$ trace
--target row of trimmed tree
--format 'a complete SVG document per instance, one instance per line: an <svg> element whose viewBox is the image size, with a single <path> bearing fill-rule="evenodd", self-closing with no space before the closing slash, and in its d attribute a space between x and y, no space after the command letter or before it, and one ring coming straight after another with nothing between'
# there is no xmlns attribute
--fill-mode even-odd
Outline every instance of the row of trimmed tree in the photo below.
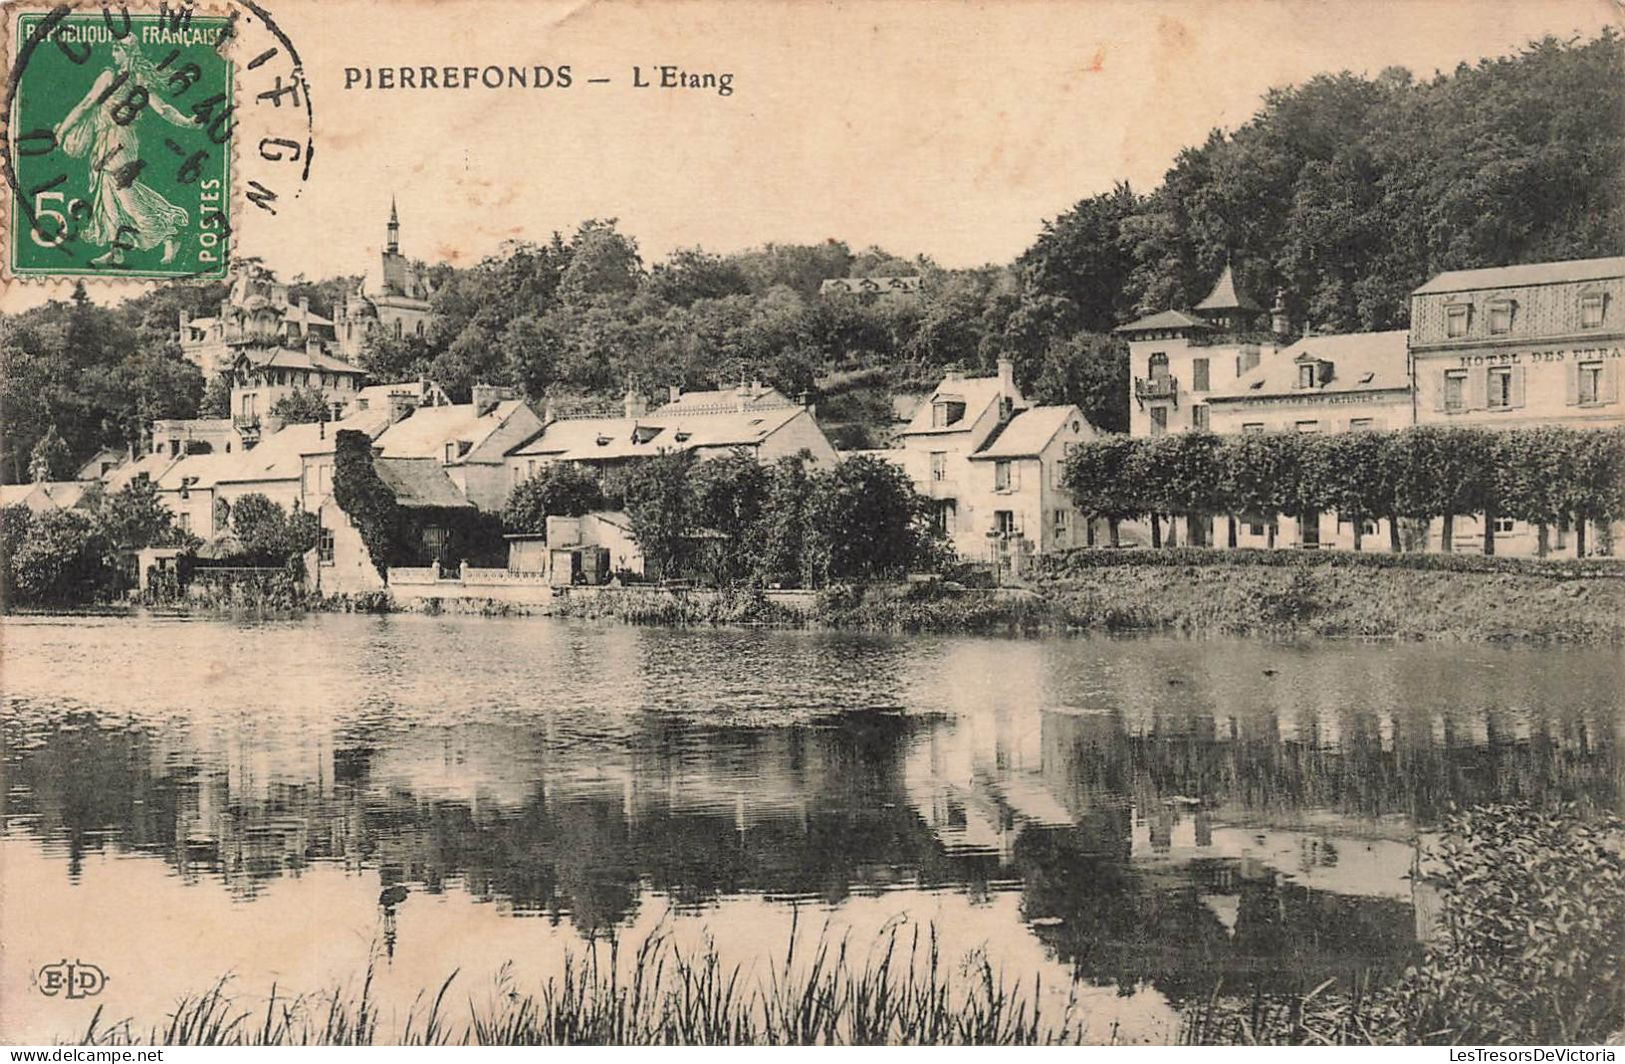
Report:
<svg viewBox="0 0 1625 1064"><path fill-rule="evenodd" d="M1081 512L1111 524L1114 544L1119 520L1150 519L1154 547L1162 545L1161 518L1178 514L1201 526L1214 515L1229 516L1229 546L1235 546L1237 516L1260 519L1333 511L1353 525L1355 550L1361 549L1365 521L1387 520L1392 551L1402 550L1398 519L1442 520L1442 550L1451 551L1454 515L1484 515L1484 553L1495 553L1494 519L1505 516L1537 525L1541 553L1545 554L1550 526L1574 528L1577 552L1584 555L1586 527L1625 519L1625 429L1592 430L1549 427L1514 430L1419 426L1397 431L1330 434L1263 433L1228 436L1194 433L1148 438L1108 437L1079 446L1069 459L1065 478Z"/></svg>

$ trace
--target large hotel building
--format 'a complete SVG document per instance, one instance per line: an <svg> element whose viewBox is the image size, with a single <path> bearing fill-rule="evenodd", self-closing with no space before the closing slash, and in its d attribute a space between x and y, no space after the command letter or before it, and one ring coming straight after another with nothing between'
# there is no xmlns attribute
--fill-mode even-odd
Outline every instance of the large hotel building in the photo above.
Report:
<svg viewBox="0 0 1625 1064"><path fill-rule="evenodd" d="M1191 313L1167 309L1119 327L1130 348L1130 434L1143 437L1191 430L1224 434L1275 431L1320 432L1398 428L1416 424L1459 424L1486 427L1615 427L1625 424L1619 393L1621 348L1625 346L1625 256L1441 273L1412 292L1409 330L1291 338L1279 299L1270 315L1240 292L1228 265L1213 290ZM1237 545L1352 546L1353 530L1333 513L1242 524ZM1537 530L1503 517L1495 532L1498 552L1536 554ZM1452 549L1473 550L1484 544L1479 515L1462 515L1454 521ZM1407 529L1414 546L1440 547L1441 521L1427 530ZM1368 524L1366 544L1382 549L1389 542L1385 529ZM1183 529L1189 542L1213 542L1211 527ZM1573 546L1561 528L1547 546L1559 553ZM1592 549L1606 549L1610 537L1600 535Z"/></svg>

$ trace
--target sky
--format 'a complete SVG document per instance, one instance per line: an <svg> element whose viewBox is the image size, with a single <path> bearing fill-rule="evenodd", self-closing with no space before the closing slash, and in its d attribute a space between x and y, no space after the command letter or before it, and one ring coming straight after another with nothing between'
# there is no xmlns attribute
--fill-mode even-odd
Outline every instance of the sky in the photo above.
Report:
<svg viewBox="0 0 1625 1064"><path fill-rule="evenodd" d="M1483 57L1510 54L1542 34L1592 36L1622 16L1603 0L1384 0L1354 4L1275 0L1065 0L959 3L948 0L642 0L404 0L266 0L305 59L317 156L296 200L286 188L275 217L246 207L242 247L288 277L361 273L375 261L392 195L400 206L403 251L412 257L466 265L498 250L504 239L543 239L590 217L615 217L652 264L680 246L726 252L770 242L844 241L959 267L1008 262L1031 243L1044 221L1124 178L1143 191L1156 185L1180 148L1247 121L1268 89L1344 69L1371 75L1396 64L1425 77ZM346 68L570 65L571 88L346 89ZM732 90L633 88L633 66L649 81L660 64L732 75ZM0 308L19 309L45 297L38 285L0 294Z"/></svg>

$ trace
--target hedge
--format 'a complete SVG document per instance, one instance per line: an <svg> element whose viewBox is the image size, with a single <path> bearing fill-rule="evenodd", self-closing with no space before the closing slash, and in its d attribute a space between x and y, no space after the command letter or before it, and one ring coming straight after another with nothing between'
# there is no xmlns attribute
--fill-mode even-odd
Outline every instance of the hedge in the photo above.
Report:
<svg viewBox="0 0 1625 1064"><path fill-rule="evenodd" d="M1545 559L1453 554L1415 554L1359 553L1338 550L1264 549L1230 549L1181 547L1156 550L1144 549L1105 550L1081 548L1039 556L1039 574L1056 578L1085 570L1140 566L1169 567L1238 565L1266 567L1396 569L1461 573L1501 573L1544 576L1557 579L1625 578L1625 558Z"/></svg>

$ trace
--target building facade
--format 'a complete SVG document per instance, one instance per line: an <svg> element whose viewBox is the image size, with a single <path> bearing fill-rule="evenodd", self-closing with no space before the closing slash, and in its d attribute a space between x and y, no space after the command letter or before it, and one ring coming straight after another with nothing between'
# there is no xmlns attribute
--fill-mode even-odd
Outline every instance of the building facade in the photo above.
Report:
<svg viewBox="0 0 1625 1064"><path fill-rule="evenodd" d="M376 333L395 339L426 335L431 315L431 287L423 270L400 252L400 226L396 204L392 198L385 240L377 267L367 273L353 291L335 302L334 322L339 354L352 362L361 355L369 335Z"/></svg>

